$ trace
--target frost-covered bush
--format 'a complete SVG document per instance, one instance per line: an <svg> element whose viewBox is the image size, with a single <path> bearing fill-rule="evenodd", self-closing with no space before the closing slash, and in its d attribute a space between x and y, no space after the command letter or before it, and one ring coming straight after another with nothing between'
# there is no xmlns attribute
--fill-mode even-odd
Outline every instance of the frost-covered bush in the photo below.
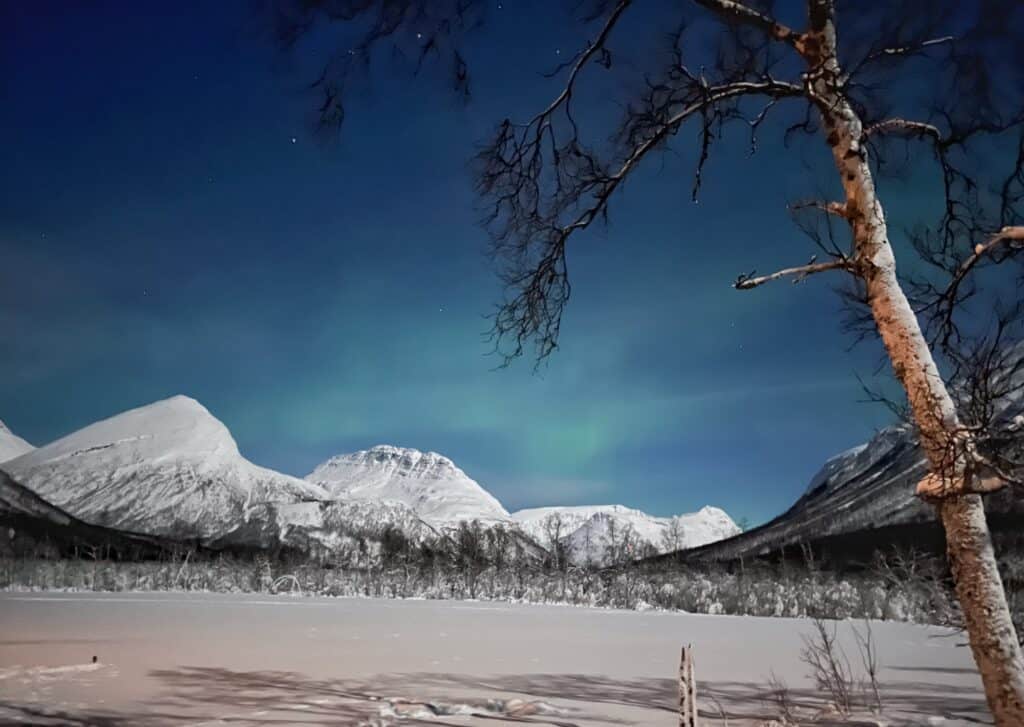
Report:
<svg viewBox="0 0 1024 727"><path fill-rule="evenodd" d="M463 599L564 604L628 609L647 608L714 614L737 614L772 617L876 618L957 625L959 616L940 561L905 556L893 557L868 569L841 575L817 568L811 571L790 566L743 568L621 565L613 569L556 568L521 557L501 560L500 566L481 556L474 561L472 572L467 574L463 561L440 554L428 558L404 552L383 557L366 549L355 549L352 557L339 562L274 558L264 553L249 557L228 554L196 556L185 552L159 561L126 562L98 559L0 558L0 588L38 590L156 591L174 590L237 593L280 593L356 597ZM1024 626L1024 562L1012 558L1003 564L1009 599L1019 625Z"/></svg>

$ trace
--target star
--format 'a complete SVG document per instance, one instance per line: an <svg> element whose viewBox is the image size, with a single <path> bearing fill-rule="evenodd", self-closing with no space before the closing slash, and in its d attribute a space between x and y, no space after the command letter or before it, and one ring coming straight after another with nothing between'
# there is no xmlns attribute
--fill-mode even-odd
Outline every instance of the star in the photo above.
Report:
<svg viewBox="0 0 1024 727"><path fill-rule="evenodd" d="M298 143L297 142L297 137L293 136L290 138L292 144Z"/></svg>

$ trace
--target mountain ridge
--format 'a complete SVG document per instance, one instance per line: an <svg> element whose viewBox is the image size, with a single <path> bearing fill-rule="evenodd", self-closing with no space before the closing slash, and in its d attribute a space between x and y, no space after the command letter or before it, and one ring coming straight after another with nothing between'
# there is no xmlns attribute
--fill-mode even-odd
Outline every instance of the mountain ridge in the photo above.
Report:
<svg viewBox="0 0 1024 727"><path fill-rule="evenodd" d="M32 451L36 448L34 446L10 430L8 426L2 421L0 421L0 464Z"/></svg>
<svg viewBox="0 0 1024 727"><path fill-rule="evenodd" d="M329 458L303 479L258 466L243 457L228 428L195 399L180 395L127 410L93 423L39 448L23 452L2 465L12 478L55 507L89 524L164 537L192 540L211 547L291 547L319 555L350 546L360 538L382 538L387 528L398 528L414 543L452 531L465 521L476 521L487 527L502 525L535 540L544 540L530 519L557 509L573 522L576 547L585 561L601 561L600 545L609 532L633 532L638 542L659 549L661 533L671 521L619 505L535 508L511 515L497 499L444 454L387 444ZM709 506L682 517L687 544L696 545L731 534L737 528L725 512ZM707 524L717 519L718 530Z"/></svg>
<svg viewBox="0 0 1024 727"><path fill-rule="evenodd" d="M554 528L561 525L559 540L568 551L570 559L579 564L605 563L628 533L632 534L635 543L625 545L639 551L650 550L660 553L675 549L695 547L736 534L741 530L723 509L708 505L695 512L668 517L653 516L643 511L620 505L575 506L528 508L512 513L513 520L530 535L546 546L550 546ZM550 522L551 517L561 518L561 522Z"/></svg>

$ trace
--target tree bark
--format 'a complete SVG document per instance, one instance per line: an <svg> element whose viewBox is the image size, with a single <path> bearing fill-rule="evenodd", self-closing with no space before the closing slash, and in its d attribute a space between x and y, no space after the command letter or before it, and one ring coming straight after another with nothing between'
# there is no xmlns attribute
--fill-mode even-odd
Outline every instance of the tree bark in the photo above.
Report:
<svg viewBox="0 0 1024 727"><path fill-rule="evenodd" d="M682 647L681 654L679 678L679 727L698 727L698 712L696 698L696 684L693 664L692 645Z"/></svg>
<svg viewBox="0 0 1024 727"><path fill-rule="evenodd" d="M923 449L934 473L953 484L936 506L946 534L948 556L973 655L982 679L988 704L998 727L1024 726L1024 662L1000 578L980 495L969 493L970 468L962 461L962 430L953 401L941 377L917 319L898 280L883 209L878 198L864 145L862 122L841 91L841 71L837 58L833 3L829 0L809 0L809 29L802 40L802 51L808 63L805 84L817 104L846 197L846 208L853 235L856 273L864 280L872 313L895 373L906 390Z"/></svg>

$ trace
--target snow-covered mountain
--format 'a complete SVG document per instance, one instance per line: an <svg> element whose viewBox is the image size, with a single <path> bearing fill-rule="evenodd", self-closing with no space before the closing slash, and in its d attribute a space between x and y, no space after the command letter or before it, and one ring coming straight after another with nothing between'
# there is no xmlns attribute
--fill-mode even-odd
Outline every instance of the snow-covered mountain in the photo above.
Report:
<svg viewBox="0 0 1024 727"><path fill-rule="evenodd" d="M98 422L36 450L3 428L0 435L22 444L2 468L19 484L71 516L93 525L176 539L197 539L208 546L289 547L314 555L332 555L381 539L389 528L399 529L412 542L422 542L464 522L476 521L484 526L507 525L521 546L536 550L529 538L549 547L544 521L555 512L563 521L561 536L578 562L602 563L606 558L608 546L629 533L632 553L668 548L666 533L675 524L677 548L693 547L739 532L727 514L713 507L676 518L658 518L619 505L524 510L511 517L500 502L447 458L439 454L385 445L329 459L303 480L260 467L243 458L228 429L196 400L178 395Z"/></svg>
<svg viewBox="0 0 1024 727"><path fill-rule="evenodd" d="M870 442L847 450L828 459L812 478L805 492L789 510L768 523L736 537L687 553L688 558L721 560L768 553L821 537L898 524L926 522L934 518L934 510L914 496L914 487L928 469L911 427L903 425L882 429Z"/></svg>
<svg viewBox="0 0 1024 727"><path fill-rule="evenodd" d="M198 402L185 396L176 396L94 423L59 440L4 463L3 467L14 479L54 505L87 522L125 530L179 538L197 538L206 542L218 541L236 532L242 532L251 512L266 503L291 503L328 499L327 493L316 485L254 465L242 457L228 429Z"/></svg>
<svg viewBox="0 0 1024 727"><path fill-rule="evenodd" d="M111 549L115 552L130 553L135 557L158 556L168 551L173 544L152 536L141 535L88 524L47 502L30 490L14 481L9 475L0 470L0 526L5 537L0 537L0 554L29 557L70 555L77 552L88 552L89 548Z"/></svg>
<svg viewBox="0 0 1024 727"><path fill-rule="evenodd" d="M693 559L727 560L744 556L767 554L787 547L825 537L892 526L919 525L936 521L935 509L915 496L915 486L927 472L927 462L920 448L913 428L907 424L884 428L867 443L845 451L827 460L811 480L804 494L784 513L766 524L733 538L688 552L687 557ZM1024 511L1024 503L1011 488L985 498L986 509L990 512L1013 518L1019 523ZM885 549L887 543L879 542L877 548Z"/></svg>
<svg viewBox="0 0 1024 727"><path fill-rule="evenodd" d="M22 438L16 435L0 420L0 463L7 461L31 451L35 448Z"/></svg>
<svg viewBox="0 0 1024 727"><path fill-rule="evenodd" d="M331 498L348 501L398 502L407 506L423 520L437 528L457 526L459 522L477 520L486 525L509 520L509 514L499 501L468 476L449 459L437 453L380 444L370 449L331 458L319 466L305 478L307 482L326 490Z"/></svg>
<svg viewBox="0 0 1024 727"><path fill-rule="evenodd" d="M353 556L363 548L375 549L388 529L394 529L414 545L439 535L434 529L422 520L407 506L394 502L348 502L329 499L329 501L277 502L267 503L251 508L244 532L240 530L225 539L230 542L279 543L314 558Z"/></svg>
<svg viewBox="0 0 1024 727"><path fill-rule="evenodd" d="M552 538L557 531L560 542L567 545L571 559L578 564L607 562L610 555L609 549L621 547L628 533L630 542L627 546L630 555L641 556L646 549L659 552L696 547L732 536L740 532L739 528L723 509L707 506L697 512L680 515L674 518L655 517L644 512L619 505L601 506L549 507L526 509L513 513L512 518L523 531L545 546L550 547Z"/></svg>
<svg viewBox="0 0 1024 727"><path fill-rule="evenodd" d="M736 537L688 552L685 557L696 560L724 560L775 553L792 546L824 538L843 540L848 551L855 539L850 534L868 535L867 542L876 549L884 550L892 545L870 531L886 527L886 537L894 538L911 531L924 539L929 531L938 537L932 539L940 550L944 547L940 530L931 526L937 519L935 509L915 496L916 485L927 472L928 466L912 426L901 424L882 429L870 441L830 457L812 478L805 492L788 510L769 522ZM1024 342L1018 342L1001 356L1002 371L995 374L990 386L992 390L1004 389L1007 394L994 403L994 416L1007 433L1018 432L1006 446L1024 450L1024 371L1019 362L1024 361ZM984 499L991 529L1018 532L1024 522L1024 501L1015 488L1009 487ZM926 543L919 539L912 547L924 550Z"/></svg>

